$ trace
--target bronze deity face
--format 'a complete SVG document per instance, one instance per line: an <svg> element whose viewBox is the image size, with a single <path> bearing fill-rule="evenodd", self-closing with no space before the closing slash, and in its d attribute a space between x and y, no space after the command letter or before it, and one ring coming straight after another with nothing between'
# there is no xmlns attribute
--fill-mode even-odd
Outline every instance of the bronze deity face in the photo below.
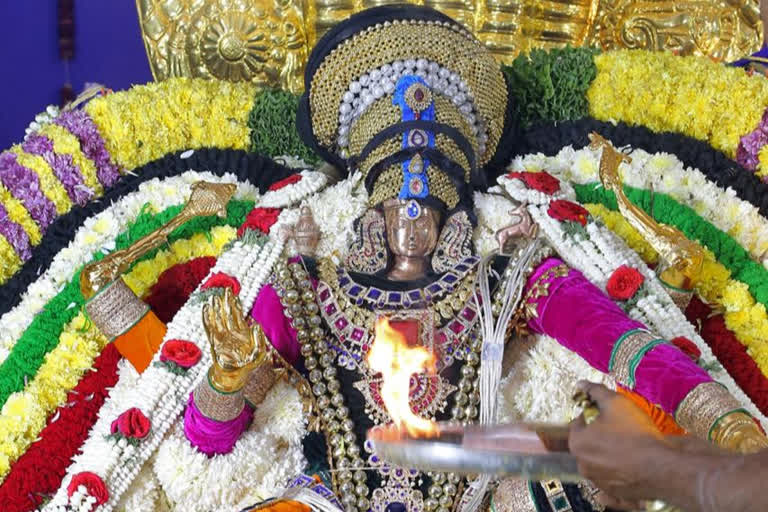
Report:
<svg viewBox="0 0 768 512"><path fill-rule="evenodd" d="M429 257L433 252L437 244L439 234L440 212L433 208L421 204L413 200L404 201L396 200L392 200L384 202L384 211L388 246L394 257L394 264L387 276L392 280L413 280L424 276L428 268Z"/></svg>

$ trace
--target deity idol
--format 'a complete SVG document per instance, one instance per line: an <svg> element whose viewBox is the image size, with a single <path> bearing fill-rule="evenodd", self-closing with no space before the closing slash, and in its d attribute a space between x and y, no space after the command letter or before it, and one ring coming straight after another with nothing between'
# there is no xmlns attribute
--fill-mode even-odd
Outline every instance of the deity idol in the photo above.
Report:
<svg viewBox="0 0 768 512"><path fill-rule="evenodd" d="M468 480L454 474L426 473L387 465L364 439L368 428L392 421L381 399L381 379L367 359L378 318L385 317L410 343L424 346L436 356L436 372L413 375L409 406L419 417L468 423L496 421L503 350L513 347L528 332L546 334L611 378L624 393L658 407L690 433L735 450L750 451L768 444L741 404L682 351L627 314L583 274L546 226L535 223L529 205L515 203L497 187L489 192L509 207L508 225L498 232L498 251L483 259L472 242L478 228L474 197L509 159L514 136L514 105L502 73L489 51L459 24L432 9L416 7L381 7L359 13L334 28L318 43L308 62L298 121L305 141L329 162L359 178L368 196L368 209L355 223L356 236L343 262L311 255L318 240L317 224L307 209L290 231L301 253L285 252L252 304L243 304L228 290L203 308L203 320L214 360L207 377L195 390L184 413L184 433L190 444L209 456L228 457L279 376L290 373L305 397L307 422L316 417L318 431L304 438L305 453L314 473L329 476L324 482L296 467L297 477L288 492L248 509L342 510L353 512L471 511L493 502L497 510L591 510L598 507L589 486L547 482ZM597 136L594 144L604 146L601 179L617 195L623 213L670 263L659 272L681 299L700 263L700 248L673 230L657 224L625 200L617 172L623 155Z"/></svg>

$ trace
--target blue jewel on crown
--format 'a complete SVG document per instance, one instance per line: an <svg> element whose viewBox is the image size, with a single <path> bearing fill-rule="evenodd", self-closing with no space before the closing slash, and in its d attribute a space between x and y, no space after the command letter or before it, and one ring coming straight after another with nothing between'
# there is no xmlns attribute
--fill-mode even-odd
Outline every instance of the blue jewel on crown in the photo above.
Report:
<svg viewBox="0 0 768 512"><path fill-rule="evenodd" d="M406 215L410 220L414 220L418 219L421 215L422 209L418 202L412 199L407 202L406 208Z"/></svg>
<svg viewBox="0 0 768 512"><path fill-rule="evenodd" d="M423 78L416 75L405 75L397 81L392 102L401 109L401 121L421 120L435 121L435 112L433 94ZM409 199L423 199L429 195L429 186L427 172L429 160L422 157L421 153L415 153L412 157L402 162L403 185L397 198L404 200ZM412 129L402 134L402 149L434 147L434 134L428 130L418 129Z"/></svg>

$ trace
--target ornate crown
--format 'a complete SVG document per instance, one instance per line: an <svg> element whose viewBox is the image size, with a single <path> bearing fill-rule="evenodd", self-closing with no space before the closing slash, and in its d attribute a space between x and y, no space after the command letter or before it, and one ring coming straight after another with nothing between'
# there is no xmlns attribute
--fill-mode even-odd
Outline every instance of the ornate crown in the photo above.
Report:
<svg viewBox="0 0 768 512"><path fill-rule="evenodd" d="M417 199L441 208L453 209L468 197L471 186L484 183L483 169L504 159L496 154L501 140L510 134L513 124L505 79L498 64L488 50L472 35L448 17L432 9L412 6L385 6L361 12L329 31L318 44L310 57L305 74L305 93L300 104L299 123L304 139L328 160L343 168L363 173L372 206L389 199Z"/></svg>

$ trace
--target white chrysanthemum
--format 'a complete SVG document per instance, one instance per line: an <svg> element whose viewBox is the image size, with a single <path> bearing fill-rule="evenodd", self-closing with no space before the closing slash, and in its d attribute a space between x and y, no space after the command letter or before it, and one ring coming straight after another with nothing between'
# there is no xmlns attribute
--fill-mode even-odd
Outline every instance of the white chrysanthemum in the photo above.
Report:
<svg viewBox="0 0 768 512"><path fill-rule="evenodd" d="M593 368L578 355L563 347L555 340L546 336L540 335L516 340L509 345L505 354L505 362L511 362L507 374L500 387L500 421L540 421L562 423L571 421L580 411L573 401L572 396L576 383L583 379L602 383L613 387L612 378Z"/></svg>
<svg viewBox="0 0 768 512"><path fill-rule="evenodd" d="M153 511L162 511L166 509L162 506L165 500L161 498L161 490L159 482L154 474L152 466L152 458L148 463L144 465L136 478L128 488L115 509L118 512Z"/></svg>
<svg viewBox="0 0 768 512"><path fill-rule="evenodd" d="M264 401L257 409L251 426L238 440L230 454L208 457L192 447L184 436L181 422L177 423L158 450L154 470L166 496L176 509L186 511L228 510L236 511L277 494L306 464L302 451L301 440L306 433L300 397L294 389L281 381L270 391Z"/></svg>
<svg viewBox="0 0 768 512"><path fill-rule="evenodd" d="M511 217L509 211L515 207L515 204L507 198L501 195L476 192L474 195L475 209L478 220L478 224L474 231L473 238L476 249L480 255L486 255L498 248L494 233L510 224Z"/></svg>

